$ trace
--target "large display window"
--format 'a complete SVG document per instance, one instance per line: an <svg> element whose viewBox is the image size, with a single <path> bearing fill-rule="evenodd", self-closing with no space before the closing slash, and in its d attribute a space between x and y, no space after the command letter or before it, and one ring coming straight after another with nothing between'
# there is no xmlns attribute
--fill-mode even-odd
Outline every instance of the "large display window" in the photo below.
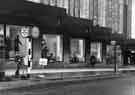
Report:
<svg viewBox="0 0 135 95"><path fill-rule="evenodd" d="M51 59L49 58L53 59L54 63L56 61L63 61L63 40L62 36L58 35L43 34L42 36L41 47L41 56L42 58L46 58Z"/></svg>
<svg viewBox="0 0 135 95"><path fill-rule="evenodd" d="M6 28L6 35L5 39L6 51L6 59L9 59L9 62L12 61L13 58L14 60L15 56L20 56L24 58L25 59L25 58L28 59L27 56L28 58L29 53L29 49L31 49L31 43L27 37L28 35L29 37L30 31L30 27L20 26L11 25L7 25ZM24 62L27 66L27 60L24 60L26 62Z"/></svg>
<svg viewBox="0 0 135 95"><path fill-rule="evenodd" d="M107 64L114 64L114 60L116 60L116 61L118 64L122 64L122 51L120 45L116 45L116 51L114 51L114 46L111 45L107 45L107 51L106 51L106 62ZM114 59L114 56L117 56L115 57L116 59ZM116 52L116 54L114 52ZM114 54L115 54L115 55Z"/></svg>
<svg viewBox="0 0 135 95"><path fill-rule="evenodd" d="M98 43L94 42L96 43L91 43L91 44L90 48L91 47L90 51L91 49L90 53L91 51L91 56L95 56L97 60L97 61L101 62L102 60L102 43Z"/></svg>
<svg viewBox="0 0 135 95"><path fill-rule="evenodd" d="M74 63L79 62L84 62L85 60L85 40L83 39L71 39L70 42L70 50L71 54L70 52L71 56L70 61Z"/></svg>

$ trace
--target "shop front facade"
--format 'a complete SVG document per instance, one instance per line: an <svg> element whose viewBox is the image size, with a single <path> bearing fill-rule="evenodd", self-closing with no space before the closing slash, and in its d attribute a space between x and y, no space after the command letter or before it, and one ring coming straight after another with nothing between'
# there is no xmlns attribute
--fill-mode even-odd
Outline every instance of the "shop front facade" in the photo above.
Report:
<svg viewBox="0 0 135 95"><path fill-rule="evenodd" d="M92 40L92 38L90 39L89 35L86 33L85 36L73 34L57 33L55 31L51 33L48 32L52 31L54 30L41 30L40 33L40 37L31 41L28 37L31 34L33 26L21 25L3 24L0 25L1 29L0 34L4 36L6 47L6 67L9 68L16 68L16 64L14 59L17 54L23 57L24 61L24 65L28 66L28 57L31 56L32 60L32 67L33 69L42 68L44 67L41 63L40 65L40 59L48 59L48 61L45 67L56 68L60 68L77 67L87 67L89 63L90 56L94 55L97 59L97 62L101 64L105 63L108 64L113 64L113 59L111 62L111 60L113 57L113 47L110 43L104 42L97 40ZM122 62L122 56L120 47L118 44L117 49L118 47L119 54L117 54L117 57L119 61L118 63ZM29 51L30 49L31 53L29 55ZM88 35L87 37L86 34Z"/></svg>
<svg viewBox="0 0 135 95"><path fill-rule="evenodd" d="M112 33L111 32L112 30L110 28L106 27L101 27L97 26L92 30L95 32L91 33L90 34L90 55L92 55L96 56L98 64L99 63L104 64L104 66L107 65L105 66L109 65L114 64L115 59L116 61L119 65L123 65L123 41L124 37L121 37L121 35L115 34L115 35ZM116 45L115 46L110 43L113 41L117 42L116 43Z"/></svg>
<svg viewBox="0 0 135 95"><path fill-rule="evenodd" d="M50 17L48 16L52 13L51 12L46 15L45 14L45 18L39 16L38 12L33 13L33 14L37 14L37 18L33 17L33 16L26 12L26 13L21 14L20 15L20 10L15 10L16 14L14 16L12 13L12 15L8 13L0 15L0 22L1 22L0 26L1 30L0 29L1 43L1 53L1 59L3 56L4 61L0 63L4 64L6 69L16 69L16 65L17 65L15 58L17 56L21 56L23 59L24 68L28 66L29 62L30 61L31 61L33 70L34 69L46 67L70 67L70 64L78 64L84 65L86 63L86 59L87 45L86 47L87 41L85 40L89 37L85 37L88 33L83 34L83 36L79 36L77 32L76 33L72 35L71 32L75 33L71 29L70 33L68 33L69 31L64 30L59 18L61 17L61 18L65 17L66 18L64 9L60 9L61 14L60 15L56 14L56 16ZM32 30L35 26L39 29L39 33L40 33L38 38L32 38ZM81 31L85 31L85 24L81 22L77 22L77 26L75 23L76 28L80 27L81 23ZM41 59L46 59L48 60L46 65L44 67L40 62ZM75 31L80 31L80 28L76 30ZM22 15L24 14L28 14L26 16ZM70 28L70 29L72 28L68 27L65 29ZM87 28L89 25L88 23ZM7 16L2 16L5 15ZM74 20L73 23L75 22Z"/></svg>
<svg viewBox="0 0 135 95"><path fill-rule="evenodd" d="M61 8L50 7L40 4L31 3L26 1L14 0L12 1L14 2L10 2L10 0L6 0L0 4L1 5L0 10L1 11L0 18L0 60L1 58L0 62L1 66L0 67L1 68L0 73L0 77L2 72L6 69L16 69L17 67L17 63L16 59L18 55L20 57L23 59L22 64L23 64L22 67L27 68L29 64L29 62L33 64L30 65L32 66L35 64L39 64L39 59L42 58L43 54L39 53L40 51L41 53L41 36L45 39L47 39L47 44L48 48L50 48L48 55L51 54L52 54L57 58L54 60L61 61L63 60L63 51L60 50L64 47L62 47L61 43L62 36L60 35L49 35L51 34L41 35L42 30L41 32L40 28L45 26L48 27L52 26L53 28L56 23L57 25L58 19L58 17L60 18L63 16L65 16L65 10ZM34 38L32 34L33 32L33 28L35 28L39 30L39 37L35 38ZM52 23L48 23L48 21L53 19L55 23L54 25L53 21ZM41 10L45 9L46 11L38 12ZM17 5L16 8L14 8L12 7L16 5ZM40 22L44 20L47 22ZM47 12L46 14L46 12L47 10L51 10ZM8 6L10 7L5 7ZM40 6L42 7L37 7ZM60 52L62 53L57 53ZM22 10L23 8L23 12Z"/></svg>
<svg viewBox="0 0 135 95"><path fill-rule="evenodd" d="M33 60L35 60L37 61L36 64L39 64L40 59L43 58L48 59L47 65L44 67L53 68L62 68L75 67L73 66L77 67L82 65L86 65L86 38L82 37L74 37L71 35L63 33L58 34L54 32L52 33L41 31L42 34L38 42L35 41L35 43L37 43L40 45L34 44L32 44L36 46L33 46L33 48L34 53L33 54ZM41 65L40 67L42 67Z"/></svg>
<svg viewBox="0 0 135 95"><path fill-rule="evenodd" d="M29 61L33 62L32 63L32 68L34 69L48 67L52 68L52 67L56 68L75 67L87 67L90 62L89 61L91 56L93 55L97 58L97 62L100 63L105 63L110 64L107 61L108 56L112 56L113 52L112 53L109 51L113 51L111 45L110 47L110 40L107 39L111 36L102 32L106 31L106 33L107 33L111 32L108 29L104 28L98 31L92 30L93 28L96 29L96 28L92 26L92 21L90 20L82 19L78 18L70 17L66 15L65 14L64 8L62 11L62 15L57 15L53 17L49 16L49 15L54 13L51 13L43 17L38 17L38 16L35 18L33 17L35 21L34 22L32 18L31 20L32 15L25 13L29 16L23 17L23 15L20 16L20 12L18 13L19 17L16 21L16 15L14 16L10 14L6 14L7 16L10 15L10 20L5 19L5 22L2 17L0 27L0 36L3 40L5 44L4 48L5 48L6 52L0 56L5 56L6 68L16 68L15 56L17 55L22 56L24 60L23 62L26 67L27 67ZM38 38L32 38L32 41L31 38L32 30L34 26L38 27L40 34ZM45 59L47 59L47 61L45 65L40 61ZM3 47L2 44L2 40L1 43L1 47ZM21 19L25 18L25 20ZM118 48L120 49L120 45ZM119 54L120 56L121 58L121 54ZM38 13L37 11L35 14ZM57 14L60 13L59 11ZM3 51L5 50L0 49Z"/></svg>

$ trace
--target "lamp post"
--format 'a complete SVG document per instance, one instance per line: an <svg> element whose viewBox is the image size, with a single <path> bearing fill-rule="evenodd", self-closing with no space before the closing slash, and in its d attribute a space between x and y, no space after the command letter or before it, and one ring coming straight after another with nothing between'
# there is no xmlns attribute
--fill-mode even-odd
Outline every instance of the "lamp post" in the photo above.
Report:
<svg viewBox="0 0 135 95"><path fill-rule="evenodd" d="M111 45L113 46L113 52L114 64L114 72L116 73L118 68L117 67L116 53L116 41L111 41Z"/></svg>

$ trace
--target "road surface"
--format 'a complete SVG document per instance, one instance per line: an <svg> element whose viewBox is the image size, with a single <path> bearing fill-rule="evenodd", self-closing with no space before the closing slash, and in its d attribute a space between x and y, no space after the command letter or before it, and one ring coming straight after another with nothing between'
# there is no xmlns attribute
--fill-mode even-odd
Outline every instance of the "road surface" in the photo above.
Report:
<svg viewBox="0 0 135 95"><path fill-rule="evenodd" d="M37 85L34 87L19 88L17 89L12 90L0 91L0 95L135 95L135 78L133 74L131 77L131 75L124 78L122 77L123 78L107 79L103 80L89 81L83 81L76 83L71 83L55 84L49 84Z"/></svg>

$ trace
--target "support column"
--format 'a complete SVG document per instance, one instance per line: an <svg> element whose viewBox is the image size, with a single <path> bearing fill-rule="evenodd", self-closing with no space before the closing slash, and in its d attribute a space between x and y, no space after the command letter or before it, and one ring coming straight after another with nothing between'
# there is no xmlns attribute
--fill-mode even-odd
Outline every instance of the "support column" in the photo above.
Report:
<svg viewBox="0 0 135 95"><path fill-rule="evenodd" d="M70 56L70 40L69 36L65 35L64 34L63 43L63 47L64 51L63 49L64 53L63 51L64 55L63 53L64 57L64 61L65 63L69 63L70 58L69 60Z"/></svg>
<svg viewBox="0 0 135 95"><path fill-rule="evenodd" d="M86 39L85 42L85 59L86 63L89 63L90 53L90 39Z"/></svg>
<svg viewBox="0 0 135 95"><path fill-rule="evenodd" d="M29 41L28 50L28 68L27 69L28 77L30 77L30 75L32 67L32 37L29 37Z"/></svg>
<svg viewBox="0 0 135 95"><path fill-rule="evenodd" d="M103 42L102 45L102 62L105 63L106 63L106 54L107 48L107 44Z"/></svg>

